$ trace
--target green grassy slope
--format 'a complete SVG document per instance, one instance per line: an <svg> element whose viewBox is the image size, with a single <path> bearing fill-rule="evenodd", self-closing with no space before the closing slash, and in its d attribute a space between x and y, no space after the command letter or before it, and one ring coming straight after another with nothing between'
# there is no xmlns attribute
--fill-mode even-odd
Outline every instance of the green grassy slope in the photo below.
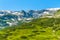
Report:
<svg viewBox="0 0 60 40"><path fill-rule="evenodd" d="M24 23L24 24L12 27L8 28L6 28L0 31L0 40L60 40L60 18L42 18L38 19L31 20L33 21L29 23Z"/></svg>
<svg viewBox="0 0 60 40"><path fill-rule="evenodd" d="M60 13L60 10L58 10L54 15L54 17L52 18L42 18L34 19L30 22L28 23L24 23L20 25L10 27L0 30L0 40L60 40L60 15L59 17Z"/></svg>

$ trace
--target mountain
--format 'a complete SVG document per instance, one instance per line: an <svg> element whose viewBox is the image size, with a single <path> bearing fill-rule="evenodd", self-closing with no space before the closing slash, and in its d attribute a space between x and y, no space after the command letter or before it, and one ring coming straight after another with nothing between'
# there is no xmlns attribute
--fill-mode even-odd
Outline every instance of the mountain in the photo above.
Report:
<svg viewBox="0 0 60 40"><path fill-rule="evenodd" d="M4 28L8 26L12 26L15 25L26 22L28 23L29 22L33 19L40 18L48 17L49 18L54 17L55 13L59 10L60 10L60 8L50 8L46 9L39 10L35 10L23 11L25 10L18 11L14 11L4 10L0 10L0 28Z"/></svg>
<svg viewBox="0 0 60 40"><path fill-rule="evenodd" d="M0 30L0 40L60 40L60 18L37 18L39 19L35 19L28 23L24 23L20 25L14 26L13 26Z"/></svg>
<svg viewBox="0 0 60 40"><path fill-rule="evenodd" d="M1 27L0 32L0 40L60 40L60 8L49 8L47 9L39 10L37 10L33 11L35 10L23 11L25 10L17 11L13 11L1 10L0 13L0 29Z"/></svg>

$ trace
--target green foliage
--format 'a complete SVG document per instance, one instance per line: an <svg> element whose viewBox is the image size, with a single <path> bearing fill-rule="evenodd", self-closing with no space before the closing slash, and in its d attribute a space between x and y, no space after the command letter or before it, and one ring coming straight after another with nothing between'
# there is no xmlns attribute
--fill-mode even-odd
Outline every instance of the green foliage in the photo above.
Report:
<svg viewBox="0 0 60 40"><path fill-rule="evenodd" d="M24 23L20 25L10 27L0 30L0 40L60 40L60 18L37 18L39 19L35 19L28 23Z"/></svg>

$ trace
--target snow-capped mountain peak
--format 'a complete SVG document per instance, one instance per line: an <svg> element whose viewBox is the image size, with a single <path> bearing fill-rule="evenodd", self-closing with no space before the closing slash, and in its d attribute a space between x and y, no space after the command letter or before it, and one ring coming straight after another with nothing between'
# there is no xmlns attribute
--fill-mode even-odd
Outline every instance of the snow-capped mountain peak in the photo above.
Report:
<svg viewBox="0 0 60 40"><path fill-rule="evenodd" d="M50 17L51 19L52 15L54 15L55 12L57 12L57 10L60 10L60 8L48 8L48 9L43 9L43 10L36 10L34 11L34 10L30 10L26 12L26 11L23 10L22 11L9 11L9 10L0 10L0 25L1 27L4 27L4 26L12 26L12 25L17 25L19 23L19 20L20 22L30 22L31 20L35 18L45 17L46 16L46 17ZM49 14L50 16L48 16ZM47 16L46 15L47 15Z"/></svg>
<svg viewBox="0 0 60 40"><path fill-rule="evenodd" d="M49 8L46 10L55 10L56 11L60 9L60 8Z"/></svg>

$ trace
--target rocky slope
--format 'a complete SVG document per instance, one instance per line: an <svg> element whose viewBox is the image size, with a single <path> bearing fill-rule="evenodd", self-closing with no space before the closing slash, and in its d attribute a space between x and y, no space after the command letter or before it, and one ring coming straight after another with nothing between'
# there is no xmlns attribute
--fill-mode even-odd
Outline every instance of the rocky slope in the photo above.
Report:
<svg viewBox="0 0 60 40"><path fill-rule="evenodd" d="M57 11L58 10L60 9L60 8L50 8L46 9L40 10L35 10L23 11L25 10L17 11L12 11L4 10L0 10L0 28L3 28L9 26L16 25L20 23L26 22L30 22L32 19L41 18L48 17L49 18L54 17L54 15Z"/></svg>

